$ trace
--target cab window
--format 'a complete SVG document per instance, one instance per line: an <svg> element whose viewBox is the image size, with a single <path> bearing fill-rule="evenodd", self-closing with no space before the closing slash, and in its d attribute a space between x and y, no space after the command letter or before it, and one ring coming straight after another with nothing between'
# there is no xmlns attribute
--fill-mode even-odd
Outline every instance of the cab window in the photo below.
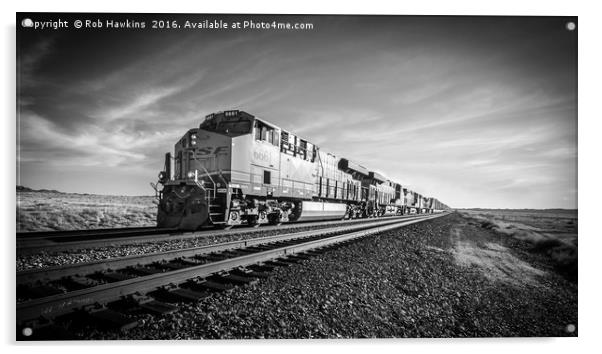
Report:
<svg viewBox="0 0 602 354"><path fill-rule="evenodd" d="M220 114L206 119L200 126L201 129L213 132L232 137L235 137L251 133L252 123L251 118L242 116L238 117L234 116L230 117L225 117Z"/></svg>
<svg viewBox="0 0 602 354"><path fill-rule="evenodd" d="M278 146L279 144L279 137L275 129L260 121L256 120L255 123L255 140L261 141L265 141L273 145Z"/></svg>

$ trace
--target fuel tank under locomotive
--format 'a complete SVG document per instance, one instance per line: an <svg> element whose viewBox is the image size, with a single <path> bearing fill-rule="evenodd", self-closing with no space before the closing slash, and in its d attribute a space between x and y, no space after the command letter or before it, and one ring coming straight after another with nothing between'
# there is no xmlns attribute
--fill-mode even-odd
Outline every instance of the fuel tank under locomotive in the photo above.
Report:
<svg viewBox="0 0 602 354"><path fill-rule="evenodd" d="M176 228L190 230L195 230L207 222L209 215L209 208L206 201L205 195L205 191L193 184L168 185L164 186L158 208L157 221L159 227L166 228Z"/></svg>

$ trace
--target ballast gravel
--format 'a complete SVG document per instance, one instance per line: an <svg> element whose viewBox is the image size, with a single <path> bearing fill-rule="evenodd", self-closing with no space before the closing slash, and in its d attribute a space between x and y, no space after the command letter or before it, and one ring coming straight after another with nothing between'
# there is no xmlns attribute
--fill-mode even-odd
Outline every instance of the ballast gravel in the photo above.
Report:
<svg viewBox="0 0 602 354"><path fill-rule="evenodd" d="M444 217L387 232L336 248L304 262L272 271L270 277L250 286L238 287L228 293L217 293L194 304L180 304L177 312L169 315L140 317L140 326L127 332L87 330L80 334L89 339L198 339L237 338L344 338L399 337L486 337L509 336L576 336L577 316L577 285L552 272L551 265L525 251L521 244L470 223L455 213ZM483 268L461 264L454 257L457 241L472 242L476 245L497 243L522 261L527 262L544 273L532 283L512 283L485 276Z"/></svg>

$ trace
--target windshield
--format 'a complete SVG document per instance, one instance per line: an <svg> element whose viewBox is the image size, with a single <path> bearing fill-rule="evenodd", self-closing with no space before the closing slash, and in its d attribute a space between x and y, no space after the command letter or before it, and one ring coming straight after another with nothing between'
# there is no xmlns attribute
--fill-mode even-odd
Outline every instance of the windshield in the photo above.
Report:
<svg viewBox="0 0 602 354"><path fill-rule="evenodd" d="M241 116L227 117L222 114L216 115L209 119L207 119L201 124L199 128L205 130L229 136L234 137L251 133L253 120L252 118Z"/></svg>

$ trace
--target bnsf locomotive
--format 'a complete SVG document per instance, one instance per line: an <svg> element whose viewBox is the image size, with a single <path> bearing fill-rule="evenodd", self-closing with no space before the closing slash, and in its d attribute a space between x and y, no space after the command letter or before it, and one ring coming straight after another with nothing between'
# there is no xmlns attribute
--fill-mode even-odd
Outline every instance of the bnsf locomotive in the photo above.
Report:
<svg viewBox="0 0 602 354"><path fill-rule="evenodd" d="M402 186L354 162L323 151L305 139L245 112L233 110L208 115L198 128L191 129L176 143L174 154L166 153L164 170L160 172L158 184L154 185L159 200L157 221L159 227L193 230L205 225L222 225L226 227L243 224L256 225L269 223L274 224L297 221L371 217L393 215L431 213L444 211L448 207L434 198L427 198Z"/></svg>

